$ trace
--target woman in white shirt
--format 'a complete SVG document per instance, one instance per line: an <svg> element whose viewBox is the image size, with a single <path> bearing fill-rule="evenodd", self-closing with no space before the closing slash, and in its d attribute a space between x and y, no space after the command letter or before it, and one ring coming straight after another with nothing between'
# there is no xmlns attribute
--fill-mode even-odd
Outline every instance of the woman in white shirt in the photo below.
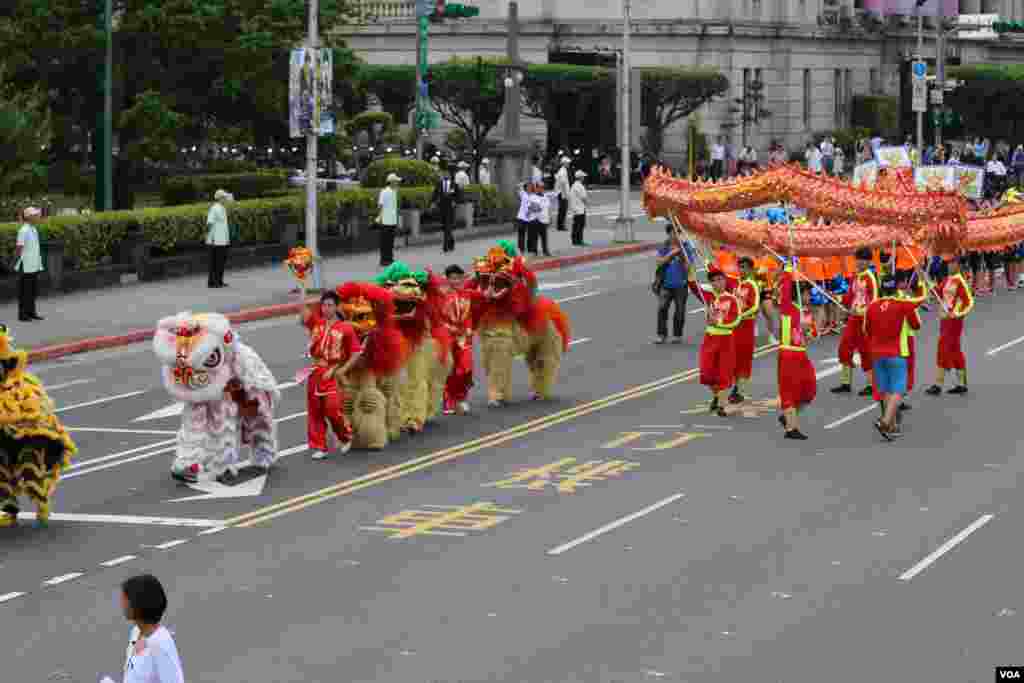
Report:
<svg viewBox="0 0 1024 683"><path fill-rule="evenodd" d="M230 244L230 232L225 204L231 200L231 195L222 189L218 189L214 195L214 202L208 211L206 243L210 251L208 278L208 288L222 288L226 286L223 280L226 263L228 248Z"/></svg>
<svg viewBox="0 0 1024 683"><path fill-rule="evenodd" d="M517 229L517 245L520 253L525 255L527 246L527 238L529 230L530 221L529 212L529 201L531 194L532 182L527 182L522 185L519 191L519 196L520 204L516 219Z"/></svg>
<svg viewBox="0 0 1024 683"><path fill-rule="evenodd" d="M546 235L542 235L546 228L545 215L549 213L549 199L545 196L543 184L534 182L531 185L527 200L526 208L528 223L527 250L530 254L537 255L539 238L546 242Z"/></svg>
<svg viewBox="0 0 1024 683"><path fill-rule="evenodd" d="M157 578L151 575L142 575L127 579L121 586L121 601L126 619L135 624L131 632L124 671L124 683L184 683L184 676L178 651L173 636L161 623L168 603L165 591Z"/></svg>

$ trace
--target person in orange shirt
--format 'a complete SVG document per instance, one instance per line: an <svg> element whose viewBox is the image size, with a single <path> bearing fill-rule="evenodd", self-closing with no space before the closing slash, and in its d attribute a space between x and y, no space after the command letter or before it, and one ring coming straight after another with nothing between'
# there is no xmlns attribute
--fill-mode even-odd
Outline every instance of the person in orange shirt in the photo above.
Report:
<svg viewBox="0 0 1024 683"><path fill-rule="evenodd" d="M741 279L734 292L740 306L740 323L734 333L735 361L735 384L729 399L731 403L742 403L745 399L745 393L749 385L752 374L752 363L756 338L756 321L760 306L760 289L754 277L754 262L748 257L744 257L739 260Z"/></svg>
<svg viewBox="0 0 1024 683"><path fill-rule="evenodd" d="M824 260L816 257L799 258L798 264L804 276L820 288L824 289L826 278ZM813 290L809 300L811 312L815 325L815 330L812 334L814 338L823 332L825 325L825 297L817 290Z"/></svg>
<svg viewBox="0 0 1024 683"><path fill-rule="evenodd" d="M837 256L833 256L824 258L825 291L834 297L839 293L840 286L838 278L842 277L843 265L841 257ZM839 322L839 309L833 301L827 299L824 305L825 313L825 324L822 334L838 334Z"/></svg>
<svg viewBox="0 0 1024 683"><path fill-rule="evenodd" d="M716 261L715 265L717 269L724 273L727 279L726 286L726 290L732 292L739 283L740 273L738 259L735 253L725 246L720 246L715 255Z"/></svg>
<svg viewBox="0 0 1024 683"><path fill-rule="evenodd" d="M776 304L777 297L776 288L781 270L781 265L775 256L771 254L766 254L756 260L756 279L760 288L761 313L768 326L773 343L777 343L778 339L774 333L778 326L778 312Z"/></svg>

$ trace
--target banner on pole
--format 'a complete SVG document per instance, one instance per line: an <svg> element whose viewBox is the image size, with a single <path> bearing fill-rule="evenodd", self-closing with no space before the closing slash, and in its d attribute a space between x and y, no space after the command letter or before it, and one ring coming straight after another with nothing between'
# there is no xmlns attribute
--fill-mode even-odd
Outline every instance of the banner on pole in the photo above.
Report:
<svg viewBox="0 0 1024 683"><path fill-rule="evenodd" d="M331 106L333 102L332 88L333 76L333 52L329 49L298 48L291 51L289 79L289 125L290 137L295 138L305 137L310 131L318 135L334 135L334 120Z"/></svg>
<svg viewBox="0 0 1024 683"><path fill-rule="evenodd" d="M900 146L884 146L877 149L876 156L879 167L883 168L887 168L891 167L896 168L913 166L913 162L906 147Z"/></svg>
<svg viewBox="0 0 1024 683"><path fill-rule="evenodd" d="M983 198L985 170L979 166L958 165L947 165L943 166L923 166L915 169L915 186L919 192L957 191L970 199L979 200Z"/></svg>

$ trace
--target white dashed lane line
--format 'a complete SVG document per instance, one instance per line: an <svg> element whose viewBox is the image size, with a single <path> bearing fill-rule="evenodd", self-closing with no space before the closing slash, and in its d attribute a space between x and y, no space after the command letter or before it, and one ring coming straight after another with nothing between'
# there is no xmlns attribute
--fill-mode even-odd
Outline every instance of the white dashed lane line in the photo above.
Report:
<svg viewBox="0 0 1024 683"><path fill-rule="evenodd" d="M54 586L79 578L84 575L84 572L75 572L55 577L47 580L42 583L43 586Z"/></svg>
<svg viewBox="0 0 1024 683"><path fill-rule="evenodd" d="M11 592L1 595L0 596L0 604L26 595L27 594L23 592Z"/></svg>
<svg viewBox="0 0 1024 683"><path fill-rule="evenodd" d="M156 549L165 550L173 548L181 545L188 542L189 539L179 539L171 541L158 545L154 546Z"/></svg>
<svg viewBox="0 0 1024 683"><path fill-rule="evenodd" d="M109 568L117 566L136 559L139 557L135 555L126 555L101 563L100 562L100 566Z"/></svg>

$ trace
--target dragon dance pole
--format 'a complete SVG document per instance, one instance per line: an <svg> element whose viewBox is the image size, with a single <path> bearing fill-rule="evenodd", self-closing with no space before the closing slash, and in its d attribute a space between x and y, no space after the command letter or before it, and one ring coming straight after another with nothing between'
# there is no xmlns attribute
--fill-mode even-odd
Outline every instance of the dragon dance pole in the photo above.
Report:
<svg viewBox="0 0 1024 683"><path fill-rule="evenodd" d="M813 288L845 312L849 313L849 310L845 308L842 304L828 293L822 289L811 279L794 267L794 273L802 280L810 283ZM785 265L787 259L776 252L766 245L761 245L764 249Z"/></svg>
<svg viewBox="0 0 1024 683"><path fill-rule="evenodd" d="M911 249L905 245L901 245L911 257L915 264L920 270L925 282L927 290L931 293L942 308L944 312L948 315L949 311L941 297L938 293L936 285L933 283L924 270Z"/></svg>

